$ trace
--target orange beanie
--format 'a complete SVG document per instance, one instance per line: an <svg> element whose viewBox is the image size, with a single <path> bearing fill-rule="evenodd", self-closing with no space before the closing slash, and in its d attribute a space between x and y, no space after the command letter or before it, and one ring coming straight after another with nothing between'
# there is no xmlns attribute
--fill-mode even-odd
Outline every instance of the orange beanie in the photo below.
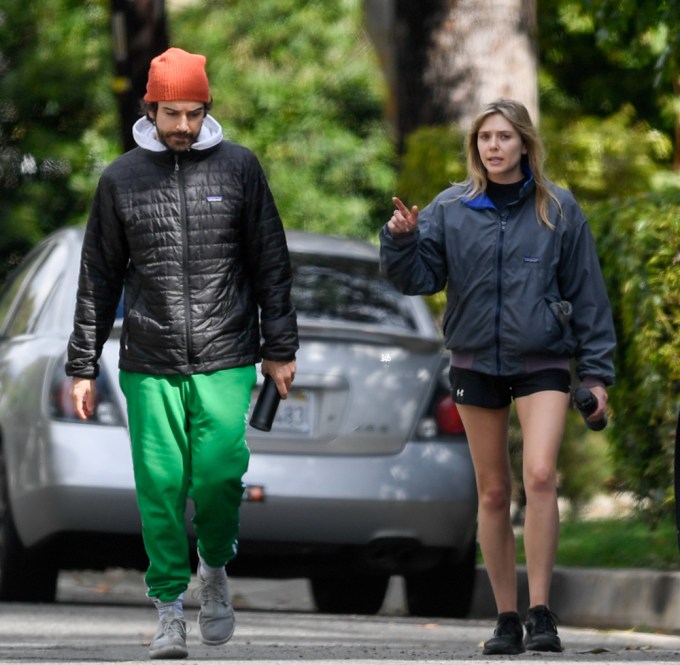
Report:
<svg viewBox="0 0 680 665"><path fill-rule="evenodd" d="M181 49L172 47L153 59L150 67L146 93L144 97L145 102L174 101L191 101L210 102L209 84L205 68L206 58L202 55L189 53Z"/></svg>

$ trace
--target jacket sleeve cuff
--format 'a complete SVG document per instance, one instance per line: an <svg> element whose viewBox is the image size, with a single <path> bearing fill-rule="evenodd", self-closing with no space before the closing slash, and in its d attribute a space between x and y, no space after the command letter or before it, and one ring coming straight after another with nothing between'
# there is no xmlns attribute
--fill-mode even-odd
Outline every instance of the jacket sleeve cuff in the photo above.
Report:
<svg viewBox="0 0 680 665"><path fill-rule="evenodd" d="M601 387L606 388L605 382L598 378L585 376L581 382L581 386L589 389L595 387Z"/></svg>

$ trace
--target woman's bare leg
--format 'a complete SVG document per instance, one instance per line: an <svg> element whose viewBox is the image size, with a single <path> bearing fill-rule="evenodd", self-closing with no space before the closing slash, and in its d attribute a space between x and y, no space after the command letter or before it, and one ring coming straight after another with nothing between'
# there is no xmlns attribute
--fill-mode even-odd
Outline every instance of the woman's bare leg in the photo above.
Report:
<svg viewBox="0 0 680 665"><path fill-rule="evenodd" d="M509 407L498 409L488 409L474 406L458 405L458 409L465 427L475 471L478 495L478 538L499 613L517 611L516 551L510 515L512 479L507 441L509 414Z"/></svg>
<svg viewBox="0 0 680 665"><path fill-rule="evenodd" d="M529 589L530 607L541 605L549 606L549 593L559 538L559 516L557 500L557 459L564 431L569 395L558 391L543 391L516 399L516 407L523 437L523 475L526 498L524 541Z"/></svg>

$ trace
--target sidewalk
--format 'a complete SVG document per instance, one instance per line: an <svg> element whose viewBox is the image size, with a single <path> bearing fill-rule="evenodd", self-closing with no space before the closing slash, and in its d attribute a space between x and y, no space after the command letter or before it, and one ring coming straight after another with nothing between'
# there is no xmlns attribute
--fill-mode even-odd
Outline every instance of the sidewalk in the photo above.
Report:
<svg viewBox="0 0 680 665"><path fill-rule="evenodd" d="M554 570L550 603L561 624L577 627L631 629L667 632L680 632L680 572L657 572L635 569L606 569L558 567ZM469 618L495 618L496 610L486 570L478 565L475 594ZM528 595L526 571L523 567L518 570L518 592L520 614L528 608Z"/></svg>
<svg viewBox="0 0 680 665"><path fill-rule="evenodd" d="M680 572L663 573L644 570L557 567L554 572L551 594L551 607L558 617L560 625L578 628L640 630L680 634ZM148 605L142 572L116 569L102 573L98 571L65 571L60 576L58 598L60 602L98 602ZM307 580L303 579L277 580L271 579L231 578L230 588L236 609L278 610L292 612L315 612ZM496 610L485 568L478 565L475 591L469 619L496 620ZM405 615L407 611L402 578L394 577L390 582L381 615ZM521 567L518 572L519 610L523 614L528 606L526 570ZM185 600L188 607L198 607L198 601L189 594ZM193 580L192 589L198 584Z"/></svg>

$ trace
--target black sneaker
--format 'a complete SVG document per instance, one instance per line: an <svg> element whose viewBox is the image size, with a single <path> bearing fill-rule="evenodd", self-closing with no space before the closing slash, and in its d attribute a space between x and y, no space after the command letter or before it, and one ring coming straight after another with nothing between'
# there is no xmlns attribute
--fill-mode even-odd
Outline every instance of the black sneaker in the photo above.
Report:
<svg viewBox="0 0 680 665"><path fill-rule="evenodd" d="M526 636L524 641L526 649L535 651L550 652L561 652L563 648L557 633L556 616L547 606L542 605L538 605L532 608L529 608L525 624L526 630Z"/></svg>
<svg viewBox="0 0 680 665"><path fill-rule="evenodd" d="M516 655L524 652L525 650L522 640L523 636L523 628L518 612L505 612L499 614L497 618L497 622L493 637L484 643L483 655Z"/></svg>

